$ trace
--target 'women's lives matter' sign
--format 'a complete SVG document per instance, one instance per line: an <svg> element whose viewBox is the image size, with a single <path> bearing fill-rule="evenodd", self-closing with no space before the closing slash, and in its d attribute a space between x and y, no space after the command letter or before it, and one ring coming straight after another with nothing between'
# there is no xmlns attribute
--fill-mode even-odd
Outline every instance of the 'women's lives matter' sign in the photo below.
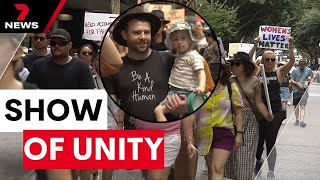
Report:
<svg viewBox="0 0 320 180"><path fill-rule="evenodd" d="M280 49L284 50L288 50L289 48L288 41L289 37L291 34L291 27L287 27L269 26L260 26L259 30L259 34L260 40L258 47L263 48Z"/></svg>

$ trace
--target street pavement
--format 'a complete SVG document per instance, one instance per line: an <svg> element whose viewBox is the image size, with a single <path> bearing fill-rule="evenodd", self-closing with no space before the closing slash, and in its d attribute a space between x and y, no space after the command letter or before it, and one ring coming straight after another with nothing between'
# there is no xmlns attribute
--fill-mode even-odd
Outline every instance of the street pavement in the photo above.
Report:
<svg viewBox="0 0 320 180"><path fill-rule="evenodd" d="M275 170L275 175L276 179L283 180L315 180L320 179L320 123L319 119L320 113L320 84L311 84L309 90L309 97L308 102L306 108L305 121L307 125L305 128L298 126L293 125L296 119L293 113L293 106L289 107L287 116L289 121L285 126L283 125L278 135L278 139L276 144L277 154L277 158ZM268 166L265 160L260 176L257 176L256 180L261 180L266 179L268 171Z"/></svg>
<svg viewBox="0 0 320 180"><path fill-rule="evenodd" d="M320 106L320 84L310 84L308 103L306 109L305 121L307 125L305 128L298 126L294 126L295 118L293 113L294 107L292 106L288 106L287 119L288 120L286 125L282 125L278 135L277 146L277 154L278 154L276 163L275 174L277 180L316 180L320 179ZM115 170L113 178L115 180L143 180L140 170ZM195 180L207 180L207 176L201 173L205 165L204 158L199 156L197 175ZM261 171L255 180L265 180L268 172L268 166L265 162ZM266 154L264 154L264 159L266 158Z"/></svg>

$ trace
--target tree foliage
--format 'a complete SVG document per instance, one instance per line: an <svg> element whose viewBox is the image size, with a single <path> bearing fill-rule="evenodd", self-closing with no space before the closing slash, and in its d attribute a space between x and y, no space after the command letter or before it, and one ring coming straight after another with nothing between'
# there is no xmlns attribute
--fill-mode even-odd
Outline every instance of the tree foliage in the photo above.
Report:
<svg viewBox="0 0 320 180"><path fill-rule="evenodd" d="M237 17L237 8L229 7L217 2L209 3L206 1L199 1L198 4L198 11L204 19L208 22L210 27L212 28L216 35L222 38L223 42L228 41L235 37L237 34L237 27L236 27L238 22Z"/></svg>
<svg viewBox="0 0 320 180"><path fill-rule="evenodd" d="M299 23L297 24L296 29L294 32L294 36L296 41L296 46L301 52L306 53L309 57L310 59L315 61L314 63L318 64L318 59L320 56L320 49L319 45L320 41L320 9L314 8L313 8L306 10L306 11L303 17Z"/></svg>

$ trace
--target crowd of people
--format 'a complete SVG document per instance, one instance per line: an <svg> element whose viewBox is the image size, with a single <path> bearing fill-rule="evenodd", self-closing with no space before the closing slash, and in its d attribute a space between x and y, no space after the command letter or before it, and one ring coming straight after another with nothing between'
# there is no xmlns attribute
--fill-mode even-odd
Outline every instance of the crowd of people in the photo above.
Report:
<svg viewBox="0 0 320 180"><path fill-rule="evenodd" d="M170 28L165 28L170 21L165 19L162 11L158 10L147 13L139 5L120 17L109 30L109 34L103 41L99 58L99 45L91 40L81 40L76 56L71 56L72 38L65 29L57 29L49 33L34 33L34 52L24 55L22 46L19 48L6 70L0 82L1 89L106 89L111 97L108 102L108 129L127 129L128 124L137 130L164 130L164 169L142 170L142 176L147 180L156 180L178 179L195 180L198 155L204 156L208 171L208 180L218 180L226 177L237 180L252 180L259 172L263 163L262 155L266 144L269 171L267 179L275 179L274 173L276 158L275 142L282 123L286 118L286 106L290 98L291 88L293 93L293 105L297 107L295 111L296 117L295 125L305 127L304 116L308 96L307 89L313 77L312 71L306 65L305 59L299 60L299 67L289 73L295 62L293 50L293 37L289 37L289 61L281 62L277 64L275 54L272 50L265 50L259 63L264 65L269 97L265 95L265 87L262 83L261 67L252 59L260 38L254 39L254 45L249 53L239 52L227 61L220 56L217 38L211 30L205 30L203 22L176 22L171 24ZM73 179L89 180L92 175L97 177L97 170L42 170L28 171L20 169L18 173L13 171L8 164L6 173L0 168L0 178L7 177L33 179ZM193 102L188 99L192 93L202 97L207 101L200 109L189 109ZM8 41L8 48L18 47L15 36L8 35L0 37ZM113 170L103 170L103 180L112 179ZM268 108L267 99L271 100L271 112ZM143 76L140 80L132 75Z"/></svg>

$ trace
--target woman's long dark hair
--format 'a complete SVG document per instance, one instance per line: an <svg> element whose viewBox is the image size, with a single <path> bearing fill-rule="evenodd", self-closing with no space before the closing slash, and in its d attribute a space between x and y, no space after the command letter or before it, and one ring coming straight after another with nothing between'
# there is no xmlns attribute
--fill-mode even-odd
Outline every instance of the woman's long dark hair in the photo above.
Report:
<svg viewBox="0 0 320 180"><path fill-rule="evenodd" d="M253 75L255 68L254 66L251 62L245 61L243 59L242 63L244 66L245 71L244 72L246 77L251 77Z"/></svg>
<svg viewBox="0 0 320 180"><path fill-rule="evenodd" d="M225 86L229 83L231 82L229 80L232 74L231 74L230 70L227 70L224 66L223 64L222 67L221 72L222 74L219 79L220 83Z"/></svg>

